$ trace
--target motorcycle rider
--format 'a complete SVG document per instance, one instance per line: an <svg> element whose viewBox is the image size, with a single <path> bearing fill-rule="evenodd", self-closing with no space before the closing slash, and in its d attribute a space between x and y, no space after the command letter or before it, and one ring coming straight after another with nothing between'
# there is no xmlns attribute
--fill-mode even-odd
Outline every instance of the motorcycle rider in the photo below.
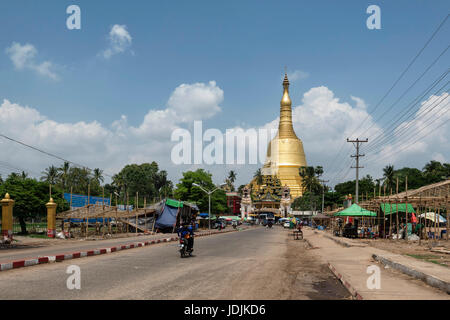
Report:
<svg viewBox="0 0 450 320"><path fill-rule="evenodd" d="M193 251L193 247L194 233L192 225L187 223L183 223L182 225L177 231L178 236L182 239L186 239L187 241L187 250Z"/></svg>

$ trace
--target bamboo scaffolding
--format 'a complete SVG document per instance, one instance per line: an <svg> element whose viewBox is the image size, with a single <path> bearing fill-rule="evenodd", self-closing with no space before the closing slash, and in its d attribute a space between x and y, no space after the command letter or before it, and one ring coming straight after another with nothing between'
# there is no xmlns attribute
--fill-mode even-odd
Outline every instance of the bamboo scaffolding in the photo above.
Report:
<svg viewBox="0 0 450 320"><path fill-rule="evenodd" d="M406 220L406 228L405 237L406 243L408 240L408 200L407 196L408 188L408 176L405 176L405 184L406 198L405 196L406 202L406 210L405 208L406 214L405 213Z"/></svg>

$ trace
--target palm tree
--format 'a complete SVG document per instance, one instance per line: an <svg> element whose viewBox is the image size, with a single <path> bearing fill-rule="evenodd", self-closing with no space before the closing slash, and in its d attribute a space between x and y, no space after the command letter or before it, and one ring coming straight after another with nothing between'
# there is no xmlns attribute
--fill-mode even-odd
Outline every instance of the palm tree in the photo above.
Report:
<svg viewBox="0 0 450 320"><path fill-rule="evenodd" d="M119 193L123 192L124 200L125 203L125 197L127 189L127 187L124 175L122 174L124 173L117 173L119 174L115 174L112 178L112 186L113 184L116 188L118 194L121 194Z"/></svg>
<svg viewBox="0 0 450 320"><path fill-rule="evenodd" d="M66 161L65 161L63 165L59 168L58 167L59 177L60 181L61 179L61 185L64 192L66 188L67 177L70 171L70 163Z"/></svg>
<svg viewBox="0 0 450 320"><path fill-rule="evenodd" d="M19 175L15 172L13 172L9 174L8 179L15 179L19 178Z"/></svg>
<svg viewBox="0 0 450 320"><path fill-rule="evenodd" d="M434 174L442 169L442 164L438 161L432 160L424 166L423 170L425 174Z"/></svg>
<svg viewBox="0 0 450 320"><path fill-rule="evenodd" d="M262 185L263 183L263 177L261 169L259 168L254 174L254 178L256 178L256 181L258 185Z"/></svg>
<svg viewBox="0 0 450 320"><path fill-rule="evenodd" d="M24 180L28 177L28 173L27 173L23 171L22 171L21 175L21 179Z"/></svg>
<svg viewBox="0 0 450 320"><path fill-rule="evenodd" d="M236 173L232 170L231 170L228 175L228 178L226 180L229 191L231 192L235 190L234 186L234 182L236 178Z"/></svg>
<svg viewBox="0 0 450 320"><path fill-rule="evenodd" d="M103 181L104 183L103 170L98 169L100 168L95 168L93 173L93 177L92 178L100 185Z"/></svg>
<svg viewBox="0 0 450 320"><path fill-rule="evenodd" d="M302 186L307 190L310 192L316 191L317 187L319 184L319 182L316 176L316 172L320 172L321 166L319 170L315 169L314 167L308 166L307 167L303 166L299 168L299 174L302 179ZM323 173L323 168L322 171Z"/></svg>
<svg viewBox="0 0 450 320"><path fill-rule="evenodd" d="M55 166L51 165L51 166L47 168L42 172L43 176L41 177L41 181L45 181L52 185L54 185L56 181L58 174L58 170Z"/></svg>
<svg viewBox="0 0 450 320"><path fill-rule="evenodd" d="M228 178L233 184L236 178L236 173L232 170L231 170L228 175Z"/></svg>
<svg viewBox="0 0 450 320"><path fill-rule="evenodd" d="M395 174L393 165L387 165L383 170L384 184L386 185L387 189L392 188L394 181L394 176Z"/></svg>
<svg viewBox="0 0 450 320"><path fill-rule="evenodd" d="M322 166L318 166L316 167L315 167L314 171L316 176L319 178L321 177L324 172L323 168Z"/></svg>

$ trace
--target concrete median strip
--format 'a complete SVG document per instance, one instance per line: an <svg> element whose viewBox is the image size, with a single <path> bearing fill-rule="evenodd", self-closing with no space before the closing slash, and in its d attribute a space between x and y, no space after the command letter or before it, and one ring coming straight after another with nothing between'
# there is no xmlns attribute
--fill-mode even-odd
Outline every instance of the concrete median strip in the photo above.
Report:
<svg viewBox="0 0 450 320"><path fill-rule="evenodd" d="M58 254L50 256L41 256L34 258L19 260L10 262L0 263L0 271L4 271L19 268L54 262L59 262L72 259L93 256L110 253L123 250L147 246L155 244L162 243L177 241L179 237L171 237L169 238L159 239L143 242L138 242L130 244L124 245L118 245L113 247L74 252L72 253ZM216 234L221 234L231 232L240 231L236 229L230 230L209 232L196 235L196 237L211 235Z"/></svg>
<svg viewBox="0 0 450 320"><path fill-rule="evenodd" d="M389 259L373 253L372 257L377 261L385 265L397 270L410 276L423 281L429 285L433 287L437 288L449 294L450 294L450 282L442 280L436 277L422 272L414 269L405 265L395 262Z"/></svg>
<svg viewBox="0 0 450 320"><path fill-rule="evenodd" d="M327 264L329 268L331 271L335 276L346 288L350 293L354 299L361 300L363 300L363 298L351 284L344 278L340 272L336 270L336 269L332 264L328 262Z"/></svg>

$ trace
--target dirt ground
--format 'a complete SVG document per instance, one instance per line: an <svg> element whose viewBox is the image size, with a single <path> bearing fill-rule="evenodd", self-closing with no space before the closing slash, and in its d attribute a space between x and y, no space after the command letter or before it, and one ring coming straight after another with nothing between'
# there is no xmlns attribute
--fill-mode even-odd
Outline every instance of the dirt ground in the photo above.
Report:
<svg viewBox="0 0 450 320"><path fill-rule="evenodd" d="M286 262L284 270L290 282L289 287L290 294L286 299L298 299L298 297L303 295L313 300L318 299L322 300L337 299L351 299L351 296L345 287L334 276L326 265L319 262L313 251L304 240L294 240L291 236L286 239L287 249L285 253Z"/></svg>
<svg viewBox="0 0 450 320"><path fill-rule="evenodd" d="M450 254L434 252L430 250L442 248L450 252L450 241L442 240L421 240L420 246L418 241L406 241L402 239L398 240L380 239L359 239L360 243L364 243L377 248L387 250L398 254L407 255L415 258L450 267Z"/></svg>

